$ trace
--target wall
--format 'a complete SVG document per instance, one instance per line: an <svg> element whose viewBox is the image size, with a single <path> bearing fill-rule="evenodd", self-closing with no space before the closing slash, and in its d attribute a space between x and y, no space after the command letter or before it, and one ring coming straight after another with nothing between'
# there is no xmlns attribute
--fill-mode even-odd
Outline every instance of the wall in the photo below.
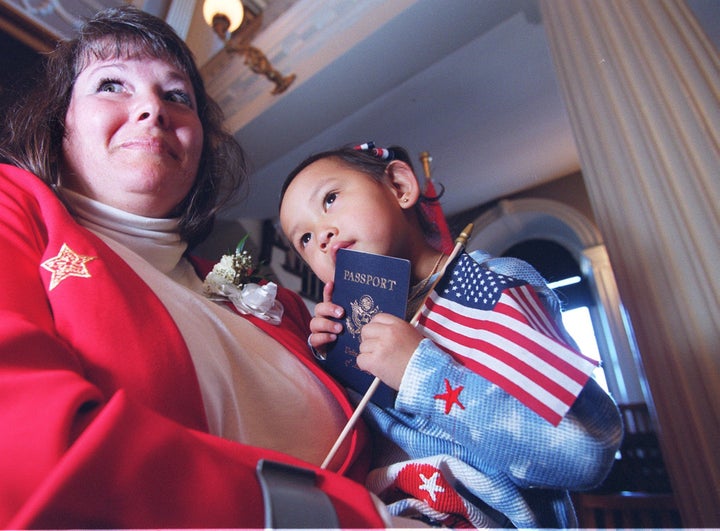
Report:
<svg viewBox="0 0 720 531"><path fill-rule="evenodd" d="M452 235L456 236L467 224L495 206L499 201L507 199L534 198L554 200L569 205L594 223L594 217L591 205L581 172L577 172L545 183L518 193L509 195L492 202L484 204L448 217L448 222Z"/></svg>

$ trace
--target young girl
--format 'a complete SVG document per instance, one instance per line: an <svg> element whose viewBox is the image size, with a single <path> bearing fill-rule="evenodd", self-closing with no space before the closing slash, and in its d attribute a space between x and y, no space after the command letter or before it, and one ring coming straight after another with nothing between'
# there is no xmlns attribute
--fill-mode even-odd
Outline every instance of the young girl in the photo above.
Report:
<svg viewBox="0 0 720 531"><path fill-rule="evenodd" d="M496 384L462 364L408 322L380 312L362 330L358 365L398 391L394 408L383 409L369 402L364 416L380 439L367 485L389 505L394 514L413 515L436 524L456 526L468 523L477 527L573 527L577 525L568 490L589 489L603 481L622 437L622 424L614 401L590 378L564 417L554 426ZM316 306L307 343L316 351L323 351L342 331L342 325L331 318L343 317L343 308L331 302L336 254L341 247L408 259L411 263L411 286L408 303L408 319L418 310L448 258L428 243L428 226L419 206L424 199L407 153L402 148L376 149L371 145L339 148L309 157L291 172L283 186L280 203L281 227L296 250L325 285L323 301ZM562 332L558 301L536 271L520 260L493 258L477 250L464 258L492 272L521 279L532 286Z"/></svg>

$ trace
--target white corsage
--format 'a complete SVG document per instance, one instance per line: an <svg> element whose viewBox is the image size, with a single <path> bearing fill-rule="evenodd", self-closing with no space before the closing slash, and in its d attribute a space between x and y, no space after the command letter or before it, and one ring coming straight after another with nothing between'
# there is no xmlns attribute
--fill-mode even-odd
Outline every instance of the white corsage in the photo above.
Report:
<svg viewBox="0 0 720 531"><path fill-rule="evenodd" d="M277 286L274 282L269 282L262 285L251 281L260 279L252 274L255 272L252 262L252 256L243 248L248 237L247 234L238 244L233 255L223 255L219 263L215 264L212 270L206 277L203 284L206 295L213 300L229 300L241 314L250 314L276 325L280 324L284 308L280 302L276 300Z"/></svg>

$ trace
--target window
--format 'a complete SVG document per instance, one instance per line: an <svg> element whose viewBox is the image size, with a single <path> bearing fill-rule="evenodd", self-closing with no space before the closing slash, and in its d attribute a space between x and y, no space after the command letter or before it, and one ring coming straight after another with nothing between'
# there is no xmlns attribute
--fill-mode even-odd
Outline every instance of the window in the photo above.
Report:
<svg viewBox="0 0 720 531"><path fill-rule="evenodd" d="M587 356L601 362L595 333L588 306L583 306L569 310L564 310L562 314L563 323L566 329L576 342L581 352ZM593 376L600 385L609 393L607 381L602 366L598 366L594 371Z"/></svg>

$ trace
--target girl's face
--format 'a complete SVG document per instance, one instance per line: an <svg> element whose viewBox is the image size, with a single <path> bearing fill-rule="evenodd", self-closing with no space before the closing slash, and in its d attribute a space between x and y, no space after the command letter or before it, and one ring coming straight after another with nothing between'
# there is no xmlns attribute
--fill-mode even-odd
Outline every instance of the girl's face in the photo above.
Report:
<svg viewBox="0 0 720 531"><path fill-rule="evenodd" d="M189 192L197 175L203 145L203 129L197 113L194 90L186 75L167 62L156 58L139 57L127 59L92 60L79 75L74 86L65 120L66 135L63 141L63 168L60 181L63 186L101 202L128 212L149 217L167 217Z"/></svg>
<svg viewBox="0 0 720 531"><path fill-rule="evenodd" d="M394 185L388 177L383 183L364 173L351 168L334 158L325 158L312 163L296 176L286 190L280 210L280 221L284 232L300 255L322 281L327 282L333 280L337 252L341 247L404 258L407 240L404 236L407 222L403 212L413 201L408 201L402 187Z"/></svg>

